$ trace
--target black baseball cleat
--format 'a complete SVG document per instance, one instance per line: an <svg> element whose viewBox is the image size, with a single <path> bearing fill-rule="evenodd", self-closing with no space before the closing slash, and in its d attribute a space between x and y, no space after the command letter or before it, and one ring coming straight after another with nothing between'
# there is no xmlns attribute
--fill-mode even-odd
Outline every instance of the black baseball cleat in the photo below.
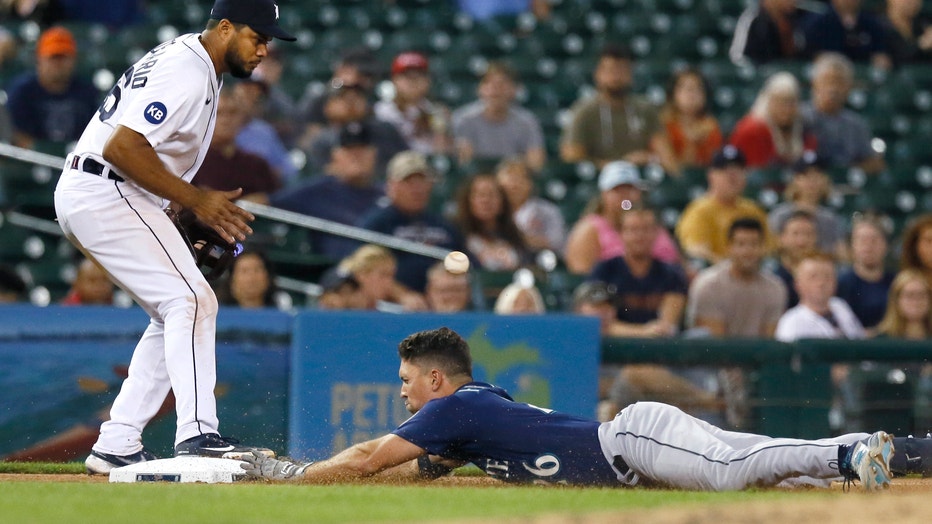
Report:
<svg viewBox="0 0 932 524"><path fill-rule="evenodd" d="M190 438L176 445L174 453L175 457L192 456L237 459L254 452L270 457L275 457L275 453L271 449L239 445L239 441L233 438L221 436L215 433L209 433Z"/></svg>
<svg viewBox="0 0 932 524"><path fill-rule="evenodd" d="M112 469L148 461L156 460L158 458L146 449L133 454L123 456L108 454L92 450L90 454L85 461L86 470L88 475L102 475L109 474Z"/></svg>
<svg viewBox="0 0 932 524"><path fill-rule="evenodd" d="M918 438L911 436L902 438L898 437L894 438L894 442L897 452L890 462L890 468L895 476L920 475L925 478L932 477L932 436L926 434L926 438Z"/></svg>

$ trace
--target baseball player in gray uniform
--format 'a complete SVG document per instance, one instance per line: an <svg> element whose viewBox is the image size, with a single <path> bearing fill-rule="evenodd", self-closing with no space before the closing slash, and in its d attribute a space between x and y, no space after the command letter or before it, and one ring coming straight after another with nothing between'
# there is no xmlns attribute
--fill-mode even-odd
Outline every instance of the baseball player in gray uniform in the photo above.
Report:
<svg viewBox="0 0 932 524"><path fill-rule="evenodd" d="M120 77L84 131L67 161L55 192L56 214L65 235L85 254L99 263L109 274L152 318L134 352L127 376L85 464L90 474L105 474L114 468L155 458L142 444L142 431L172 389L176 398L177 424L174 455L233 456L254 449L219 435L214 389L216 380L215 335L218 301L192 255L188 245L165 212L170 203L192 211L195 216L231 242L244 240L252 231L248 224L255 217L232 203L242 191L204 191L190 184L202 163L213 134L223 73L247 78L267 54L270 39L296 40L278 26L279 8L272 0L216 0L204 32L183 35L155 47Z"/></svg>

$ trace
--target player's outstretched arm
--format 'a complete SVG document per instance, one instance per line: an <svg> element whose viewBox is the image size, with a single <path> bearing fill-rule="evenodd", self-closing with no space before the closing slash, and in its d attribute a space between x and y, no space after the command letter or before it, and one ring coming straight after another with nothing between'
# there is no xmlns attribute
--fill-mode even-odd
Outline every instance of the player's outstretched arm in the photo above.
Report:
<svg viewBox="0 0 932 524"><path fill-rule="evenodd" d="M324 461L301 467L301 474L283 478L274 474L274 464L266 463L275 460L262 457L249 457L243 467L249 475L277 480L290 480L321 484L347 482L363 479L379 474L379 478L390 478L400 480L412 480L419 477L415 459L426 454L425 450L393 434L389 434L380 438L357 444Z"/></svg>

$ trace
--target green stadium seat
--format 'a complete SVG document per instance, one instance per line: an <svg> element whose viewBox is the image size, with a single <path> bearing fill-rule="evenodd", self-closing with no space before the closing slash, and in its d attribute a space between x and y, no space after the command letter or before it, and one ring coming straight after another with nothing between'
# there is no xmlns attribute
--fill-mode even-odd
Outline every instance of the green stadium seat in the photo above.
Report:
<svg viewBox="0 0 932 524"><path fill-rule="evenodd" d="M67 261L51 253L37 259L22 263L21 266L30 279L33 286L43 286L49 289L58 291L67 290L71 283L65 280L65 272Z"/></svg>
<svg viewBox="0 0 932 524"><path fill-rule="evenodd" d="M660 209L670 207L682 209L692 200L695 194L703 192L703 186L698 186L682 175L681 177L668 177L659 185L651 189L647 194L647 200L651 207L655 209Z"/></svg>
<svg viewBox="0 0 932 524"><path fill-rule="evenodd" d="M526 94L526 99L521 102L526 108L535 112L539 110L546 110L551 113L565 106L564 100L561 98L559 90L549 82L531 83L524 82L524 87Z"/></svg>
<svg viewBox="0 0 932 524"><path fill-rule="evenodd" d="M384 47L385 52L379 54L385 56L388 64L398 53L409 51L417 51L426 54L430 54L432 46L431 41L432 33L424 31L408 30L397 31L388 36L385 41Z"/></svg>
<svg viewBox="0 0 932 524"><path fill-rule="evenodd" d="M902 112L911 112L915 110L915 102L914 98L916 91L916 87L914 83L910 81L903 80L901 76L896 78L892 78L880 89L873 90L873 103L865 110L872 115L881 115L885 114L888 116L893 113Z"/></svg>
<svg viewBox="0 0 932 524"><path fill-rule="evenodd" d="M539 177L544 180L558 180L574 184L579 180L577 173L577 168L576 164L570 163L565 163L557 159L552 159L543 166Z"/></svg>
<svg viewBox="0 0 932 524"><path fill-rule="evenodd" d="M681 178L687 183L692 186L699 186L704 188L707 183L707 169L700 167L687 167L682 170Z"/></svg>
<svg viewBox="0 0 932 524"><path fill-rule="evenodd" d="M27 240L31 235L30 231L18 226L10 224L4 220L0 222L0 260L9 262L12 261L18 261L26 258L25 250L25 244Z"/></svg>
<svg viewBox="0 0 932 524"><path fill-rule="evenodd" d="M481 297L482 302L487 310L492 310L496 300L501 291L514 280L514 271L491 271L479 269L471 273L474 275L473 285L475 286L474 293Z"/></svg>
<svg viewBox="0 0 932 524"><path fill-rule="evenodd" d="M593 11L601 13L605 15L611 15L617 13L623 9L631 11L642 9L639 3L628 1L630 0L591 0L590 9Z"/></svg>
<svg viewBox="0 0 932 524"><path fill-rule="evenodd" d="M774 189L781 192L789 181L790 174L787 170L780 168L767 168L765 169L757 169L751 170L748 174L748 186L749 190L748 194L753 195L759 190L763 188L767 188Z"/></svg>
<svg viewBox="0 0 932 524"><path fill-rule="evenodd" d="M902 212L898 205L898 198L899 188L897 182L890 173L885 173L868 178L856 197L854 203L857 208L862 211L866 211L875 210L889 215L898 214Z"/></svg>
<svg viewBox="0 0 932 524"><path fill-rule="evenodd" d="M561 312L573 311L573 301L572 299L574 290L586 279L587 275L577 275L570 273L564 268L558 268L550 272L538 282L538 286L544 298L548 311Z"/></svg>
<svg viewBox="0 0 932 524"><path fill-rule="evenodd" d="M925 136L914 136L900 138L894 142L892 148L888 147L888 161L895 164L905 163L920 164L932 164L932 148L929 147L929 139Z"/></svg>
<svg viewBox="0 0 932 524"><path fill-rule="evenodd" d="M451 75L462 77L466 77L475 78L475 72L472 67L472 62L475 58L483 56L478 43L478 38L472 34L454 35L450 48L442 55L438 55L436 58L444 61Z"/></svg>

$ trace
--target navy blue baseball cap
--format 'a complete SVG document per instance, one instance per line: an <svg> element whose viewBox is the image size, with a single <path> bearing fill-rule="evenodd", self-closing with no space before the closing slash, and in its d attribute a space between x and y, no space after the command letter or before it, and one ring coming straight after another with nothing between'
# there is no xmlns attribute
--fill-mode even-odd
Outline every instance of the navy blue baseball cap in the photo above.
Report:
<svg viewBox="0 0 932 524"><path fill-rule="evenodd" d="M371 132L368 126L360 122L351 122L342 127L338 134L337 141L338 146L342 147L363 146L369 146L372 142Z"/></svg>
<svg viewBox="0 0 932 524"><path fill-rule="evenodd" d="M278 25L279 13L279 6L272 0L216 0L210 14L210 19L217 20L226 19L233 23L244 24L260 34L288 41L295 41L297 38L287 33Z"/></svg>
<svg viewBox="0 0 932 524"><path fill-rule="evenodd" d="M711 167L721 169L733 164L742 167L747 167L747 161L745 156L742 151L733 145L726 145L717 151L714 155L711 161Z"/></svg>
<svg viewBox="0 0 932 524"><path fill-rule="evenodd" d="M810 168L817 169L820 171L824 171L829 168L823 158L818 155L815 151L810 150L806 150L793 165L793 172L798 174L808 172Z"/></svg>

